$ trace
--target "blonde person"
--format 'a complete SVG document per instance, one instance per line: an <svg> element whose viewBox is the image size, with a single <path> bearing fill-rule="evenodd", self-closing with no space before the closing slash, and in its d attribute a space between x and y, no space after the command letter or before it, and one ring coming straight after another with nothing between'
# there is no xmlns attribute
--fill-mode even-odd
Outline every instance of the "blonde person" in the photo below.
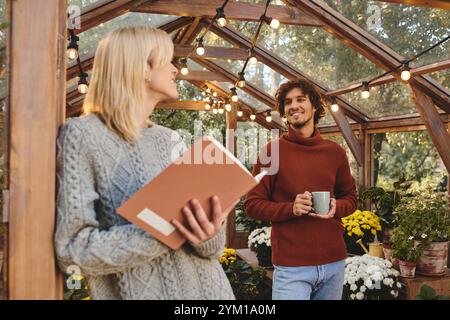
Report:
<svg viewBox="0 0 450 320"><path fill-rule="evenodd" d="M217 197L211 199L213 208L212 221L208 220L203 210L195 198L183 209L191 228L185 228L175 221L174 225L190 240L182 247L174 251L139 228L120 217L115 209L168 166L171 160L172 150L182 151L180 136L170 129L152 123L148 120L158 102L178 96L175 80L178 71L171 62L174 48L169 35L163 31L148 27L129 27L115 30L99 43L95 58L90 87L83 106L84 116L68 120L62 128L58 137L57 174L58 189L55 243L58 264L63 271L80 269L87 280L92 299L234 299L231 287L218 260L223 252L225 241L225 219L227 212L223 211ZM171 194L167 194L166 201L170 201Z"/></svg>

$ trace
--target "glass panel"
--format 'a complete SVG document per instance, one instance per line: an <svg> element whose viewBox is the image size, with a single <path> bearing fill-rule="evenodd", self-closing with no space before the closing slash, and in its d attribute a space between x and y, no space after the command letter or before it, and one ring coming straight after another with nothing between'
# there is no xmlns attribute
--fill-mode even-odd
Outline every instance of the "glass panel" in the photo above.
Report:
<svg viewBox="0 0 450 320"><path fill-rule="evenodd" d="M325 0L329 5L362 28L405 57L409 58L430 47L441 39L448 35L450 28L450 11L438 9L407 5L394 4L375 1L353 1ZM422 59L421 65L430 63L450 58L450 44L448 40L446 44L435 49Z"/></svg>
<svg viewBox="0 0 450 320"><path fill-rule="evenodd" d="M336 121L335 123L334 119L331 114L328 110L329 109L325 109L326 111L326 113L324 117L319 120L319 125L326 126L332 125L336 125Z"/></svg>
<svg viewBox="0 0 450 320"><path fill-rule="evenodd" d="M179 95L177 100L201 100L202 98L201 94L201 90L187 81L185 80L178 80L176 81Z"/></svg>
<svg viewBox="0 0 450 320"><path fill-rule="evenodd" d="M158 27L178 18L179 17L155 14L139 13L130 12L115 18L98 26L79 34L80 39L79 44L80 59L83 60L87 57L93 56L99 41L103 38L110 32L116 28L128 26L147 25Z"/></svg>
<svg viewBox="0 0 450 320"><path fill-rule="evenodd" d="M226 41L214 33L209 31L208 31L205 36L203 40L203 44L206 46L213 46L220 47L231 48L234 46L231 43ZM203 34L204 30L203 28L201 32L199 32L199 36ZM196 39L194 39L192 43L195 43Z"/></svg>
<svg viewBox="0 0 450 320"><path fill-rule="evenodd" d="M257 42L259 46L263 47L292 65L320 84L332 89L342 87L352 82L367 80L385 72L363 56L347 46L337 39L320 28L315 28L291 25L281 25L279 29L274 30L265 24L263 26ZM230 24L238 31L251 38L256 31L257 23L253 22L239 23L235 22Z"/></svg>
<svg viewBox="0 0 450 320"><path fill-rule="evenodd" d="M93 8L99 7L109 2L113 2L113 0L68 0L68 6L74 5L79 7L82 8L88 7Z"/></svg>
<svg viewBox="0 0 450 320"><path fill-rule="evenodd" d="M425 188L427 185L444 192L447 188L448 175L445 167L427 131L421 131L419 132L401 132L374 134L373 136L375 149L374 152L374 171L375 185L389 190L393 189L393 183L403 178L407 181L413 181L414 188Z"/></svg>
<svg viewBox="0 0 450 320"><path fill-rule="evenodd" d="M358 189L359 173L359 168L358 164L346 142L343 136L331 136L324 139L328 139L337 143L342 147L345 149L348 159L352 175L354 178Z"/></svg>
<svg viewBox="0 0 450 320"><path fill-rule="evenodd" d="M446 69L446 70L439 71L428 74L428 76L429 76L435 80L440 84L450 90L450 69Z"/></svg>
<svg viewBox="0 0 450 320"><path fill-rule="evenodd" d="M363 113L371 117L377 117L415 113L417 112L416 107L407 86L398 82L392 83L370 88L370 97L367 99L362 99L360 90L348 93L342 96Z"/></svg>

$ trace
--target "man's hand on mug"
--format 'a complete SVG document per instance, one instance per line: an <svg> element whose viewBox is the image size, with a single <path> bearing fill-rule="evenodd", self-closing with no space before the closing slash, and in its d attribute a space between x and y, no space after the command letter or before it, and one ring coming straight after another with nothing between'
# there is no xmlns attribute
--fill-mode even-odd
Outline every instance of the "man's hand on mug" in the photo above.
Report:
<svg viewBox="0 0 450 320"><path fill-rule="evenodd" d="M309 216L316 218L323 219L330 219L334 217L336 210L336 200L335 198L331 198L330 201L330 210L326 215L314 213L309 213Z"/></svg>
<svg viewBox="0 0 450 320"><path fill-rule="evenodd" d="M295 199L295 201L293 207L293 211L294 215L299 216L310 213L312 209L312 194L307 191L302 194L298 194Z"/></svg>

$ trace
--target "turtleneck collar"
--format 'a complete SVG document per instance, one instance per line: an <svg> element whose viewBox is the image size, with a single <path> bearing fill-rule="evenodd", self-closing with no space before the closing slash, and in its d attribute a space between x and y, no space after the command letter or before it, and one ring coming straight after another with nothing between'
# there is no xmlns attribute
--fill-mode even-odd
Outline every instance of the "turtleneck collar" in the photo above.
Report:
<svg viewBox="0 0 450 320"><path fill-rule="evenodd" d="M322 139L322 138L316 126L314 129L314 131L311 137L304 137L300 136L289 124L288 132L285 136L285 140L286 139L292 142L304 145L310 146L317 145Z"/></svg>

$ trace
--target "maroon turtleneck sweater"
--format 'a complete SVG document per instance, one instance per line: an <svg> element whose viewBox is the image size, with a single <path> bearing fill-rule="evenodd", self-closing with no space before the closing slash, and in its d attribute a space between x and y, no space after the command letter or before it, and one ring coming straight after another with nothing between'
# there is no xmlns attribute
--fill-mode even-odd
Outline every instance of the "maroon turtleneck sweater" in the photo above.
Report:
<svg viewBox="0 0 450 320"><path fill-rule="evenodd" d="M271 239L273 264L284 266L310 266L335 262L347 258L346 248L343 238L343 228L341 224L341 218L354 212L357 207L357 194L354 180L351 175L346 152L336 143L322 138L317 128L309 139L302 137L290 127L288 133L279 138L279 169L277 175L265 176L259 184L247 194L245 204L245 213L254 219L272 222L272 230ZM299 217L293 214L293 206L296 195L306 192L329 191L332 198L336 198L337 206L334 218L325 220L304 215ZM263 167L258 156L258 160L253 169L253 175L258 174ZM270 156L273 140L260 151Z"/></svg>

